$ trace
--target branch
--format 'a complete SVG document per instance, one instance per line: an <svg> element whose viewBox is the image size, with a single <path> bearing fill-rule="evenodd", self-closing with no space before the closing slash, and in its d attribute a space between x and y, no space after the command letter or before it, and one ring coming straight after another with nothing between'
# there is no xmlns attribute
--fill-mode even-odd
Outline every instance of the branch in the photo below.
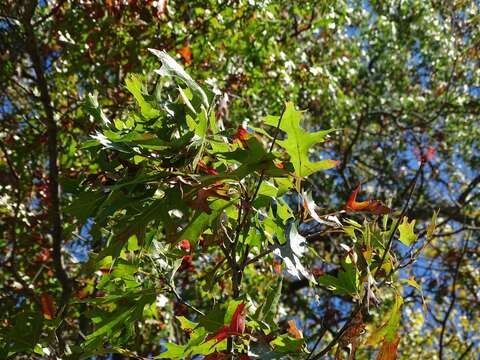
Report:
<svg viewBox="0 0 480 360"><path fill-rule="evenodd" d="M66 310L72 291L72 283L63 267L61 250L62 244L62 228L60 208L59 181L58 155L58 130L54 116L54 112L46 78L44 72L44 62L38 48L37 40L31 20L38 2L32 0L28 5L28 11L22 20L25 28L26 39L25 46L32 63L36 76L35 81L40 91L40 99L45 112L47 129L48 142L47 146L48 152L48 167L49 177L48 188L50 195L51 201L48 212L50 231L53 241L53 263L56 276L61 284L62 288L62 295L59 308L60 313L56 315L64 317L67 312ZM62 340L59 336L59 343L61 352L63 352L64 345Z"/></svg>

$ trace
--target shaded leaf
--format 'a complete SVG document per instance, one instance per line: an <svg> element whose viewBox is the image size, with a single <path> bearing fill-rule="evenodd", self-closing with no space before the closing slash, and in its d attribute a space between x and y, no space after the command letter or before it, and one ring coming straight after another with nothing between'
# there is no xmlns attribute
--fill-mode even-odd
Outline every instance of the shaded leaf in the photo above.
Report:
<svg viewBox="0 0 480 360"><path fill-rule="evenodd" d="M144 94L142 90L142 82L140 76L134 74L130 74L125 80L126 86L130 93L133 95L141 109L141 113L144 117L148 119L158 117L160 114L160 110L156 109L144 98Z"/></svg>

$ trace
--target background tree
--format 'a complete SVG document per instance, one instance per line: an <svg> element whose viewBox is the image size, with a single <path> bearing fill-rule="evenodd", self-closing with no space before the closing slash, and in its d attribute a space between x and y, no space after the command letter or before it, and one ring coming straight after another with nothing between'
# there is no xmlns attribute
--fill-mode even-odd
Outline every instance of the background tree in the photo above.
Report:
<svg viewBox="0 0 480 360"><path fill-rule="evenodd" d="M2 341L19 354L30 354L51 344L51 351L62 353L75 344L81 344L93 328L85 313L93 305L75 302L95 289L98 281L80 274L78 263L105 249L100 225L91 221L94 210L91 198L73 212L70 205L87 186L98 189L119 182L108 162L122 167L133 176L139 165L126 160L120 155L94 155L83 145L103 126L101 118L124 119L131 96L124 83L128 73L150 74L159 64L146 48L163 49L176 57L200 84L218 94L213 102L217 120L231 130L247 119L253 129L266 114L280 114L285 101L294 100L311 130L335 128L328 143L310 157L340 159L338 170L312 176L305 186L325 214L340 209L361 180L365 192L387 201L398 213L404 205L419 163L418 158L427 156L430 145L436 150L421 168L406 216L423 223L439 208L438 227L419 259L400 276L407 280L413 276L423 293L411 286L405 288L399 352L405 357L442 358L474 357L478 349L478 200L479 77L478 62L478 3L473 1L411 1L295 2L166 2L107 1L103 2L7 2L1 5L1 54L2 108L1 112L2 270ZM328 344L352 313L352 298L323 288L310 288L307 280L285 278L281 300L284 321L295 315L311 350L317 338L321 338L318 350ZM315 263L317 273L335 274L346 255L344 235L324 231L324 224L300 229L322 260ZM161 352L154 340L135 350L142 354ZM426 241L427 232L421 224L414 231L419 236L416 249ZM393 248L409 262L408 248L395 242ZM136 327L138 343L152 334L143 327ZM361 347L356 356L368 358L377 348ZM176 328L168 335L182 342L183 333ZM85 105L88 95L96 93L96 99ZM384 301L385 309L379 307L379 315L392 307ZM154 89L151 74L145 84ZM362 214L350 216L362 223ZM193 281L185 272L183 281Z"/></svg>

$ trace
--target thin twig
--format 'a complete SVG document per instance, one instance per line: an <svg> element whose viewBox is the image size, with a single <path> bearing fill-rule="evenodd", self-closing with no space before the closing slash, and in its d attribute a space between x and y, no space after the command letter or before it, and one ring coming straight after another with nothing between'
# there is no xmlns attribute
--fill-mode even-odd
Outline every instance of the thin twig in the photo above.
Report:
<svg viewBox="0 0 480 360"><path fill-rule="evenodd" d="M442 326L439 341L439 360L443 360L444 342L444 337L448 320L454 307L456 300L456 285L460 268L461 263L465 255L467 249L469 238L465 238L464 244L461 255L457 262L453 277L453 280L451 288L451 295L452 299L442 322Z"/></svg>

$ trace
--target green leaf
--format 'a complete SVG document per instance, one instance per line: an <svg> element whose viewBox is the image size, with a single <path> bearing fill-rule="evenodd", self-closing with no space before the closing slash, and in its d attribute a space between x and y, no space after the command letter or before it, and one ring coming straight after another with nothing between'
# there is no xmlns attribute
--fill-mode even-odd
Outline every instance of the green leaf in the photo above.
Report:
<svg viewBox="0 0 480 360"><path fill-rule="evenodd" d="M284 334L279 336L270 342L270 344L276 352L285 353L296 353L300 352L300 350L304 342L304 339L296 339L292 337L287 334Z"/></svg>
<svg viewBox="0 0 480 360"><path fill-rule="evenodd" d="M192 330L199 325L198 324L187 319L186 317L182 316L176 316L177 319L180 323L181 329L184 330Z"/></svg>
<svg viewBox="0 0 480 360"><path fill-rule="evenodd" d="M147 119L158 117L160 114L160 110L156 109L146 100L145 101L144 95L142 91L142 83L141 79L139 75L131 74L126 79L126 86L129 91L134 97L139 105L141 110L141 114Z"/></svg>
<svg viewBox="0 0 480 360"><path fill-rule="evenodd" d="M259 321L265 321L269 323L273 323L273 320L276 313L278 304L281 294L283 281L283 277L279 277L275 285L276 286L271 287L268 293L267 297L265 301L257 310L254 317L256 319Z"/></svg>
<svg viewBox="0 0 480 360"><path fill-rule="evenodd" d="M401 317L401 309L403 302L402 298L397 292L395 295L395 301L393 306L389 313L385 318L387 319L381 327L374 331L368 340L368 343L374 345L379 344L384 337L389 341L392 341L396 338Z"/></svg>
<svg viewBox="0 0 480 360"><path fill-rule="evenodd" d="M359 274L356 268L349 260L348 257L342 264L343 269L339 270L337 277L329 275L323 275L318 279L318 283L325 286L337 294L354 296L357 293L359 284Z"/></svg>
<svg viewBox="0 0 480 360"><path fill-rule="evenodd" d="M430 239L432 236L435 230L436 226L436 222L439 211L440 210L438 210L434 212L432 216L431 223L427 226L427 230L426 235L427 239Z"/></svg>
<svg viewBox="0 0 480 360"><path fill-rule="evenodd" d="M198 320L199 325L205 328L209 332L214 332L221 328L224 324L225 315L226 311L217 306L213 309L203 316L201 316Z"/></svg>
<svg viewBox="0 0 480 360"><path fill-rule="evenodd" d="M418 237L419 236L414 233L414 228L416 220L412 220L409 224L407 217L404 217L402 222L398 227L400 234L399 240L404 244L408 246L412 245L417 239Z"/></svg>
<svg viewBox="0 0 480 360"><path fill-rule="evenodd" d="M196 212L193 218L187 226L181 233L177 239L178 242L182 240L189 240L192 245L196 244L203 233L211 224L221 213L224 209L231 205L231 202L227 202L223 200L219 199L209 204L212 209L211 215L204 212ZM216 208L217 203L221 205Z"/></svg>
<svg viewBox="0 0 480 360"><path fill-rule="evenodd" d="M89 114L93 116L94 119L105 125L109 125L110 121L106 116L101 108L100 108L97 97L98 97L98 93L96 90L93 94L89 94L87 97L86 105L86 109Z"/></svg>
<svg viewBox="0 0 480 360"><path fill-rule="evenodd" d="M76 217L83 222L87 220L90 217L95 216L95 214L100 205L104 202L108 195L101 191L88 192L84 192L68 206L65 209L66 212Z"/></svg>
<svg viewBox="0 0 480 360"><path fill-rule="evenodd" d="M311 133L306 131L300 126L301 116L302 112L295 109L293 103L288 102L279 128L287 134L287 139L276 142L285 149L288 153L295 170L296 177L306 177L318 171L329 169L338 165L337 161L330 160L325 160L317 162L311 162L309 158L309 150L316 144L324 141L325 136L335 130L333 129L315 132ZM272 126L277 126L279 117L274 116L268 116L263 119L265 123Z"/></svg>
<svg viewBox="0 0 480 360"><path fill-rule="evenodd" d="M227 309L225 313L224 319L224 323L225 325L230 323L234 313L238 306L240 304L244 301L242 300L230 300L228 304Z"/></svg>
<svg viewBox="0 0 480 360"><path fill-rule="evenodd" d="M155 359L182 359L184 358L184 354L187 347L186 345L179 345L172 343L167 343L163 345L165 346L167 350L154 358Z"/></svg>

